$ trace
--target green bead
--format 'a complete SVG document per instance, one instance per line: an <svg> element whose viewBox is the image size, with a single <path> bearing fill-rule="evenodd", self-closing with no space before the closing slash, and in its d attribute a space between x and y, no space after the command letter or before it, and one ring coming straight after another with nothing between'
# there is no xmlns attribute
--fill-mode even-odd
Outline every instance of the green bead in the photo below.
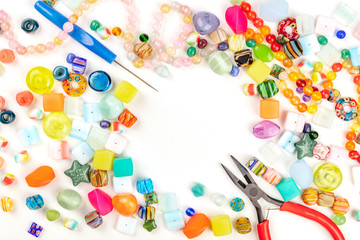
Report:
<svg viewBox="0 0 360 240"><path fill-rule="evenodd" d="M272 50L267 46L263 44L258 44L253 47L254 56L255 55L257 59L259 59L264 62L271 62L273 60L274 56L274 54Z"/></svg>
<svg viewBox="0 0 360 240"><path fill-rule="evenodd" d="M94 31L96 31L101 25L99 21L95 20L93 20L90 25L90 29Z"/></svg>
<svg viewBox="0 0 360 240"><path fill-rule="evenodd" d="M189 47L187 50L187 56L192 57L196 54L196 48L194 47Z"/></svg>
<svg viewBox="0 0 360 240"><path fill-rule="evenodd" d="M343 215L336 214L333 218L333 222L337 225L341 225L345 224L346 221L346 217Z"/></svg>
<svg viewBox="0 0 360 240"><path fill-rule="evenodd" d="M251 48L255 46L256 45L256 41L253 39L248 39L246 42L246 46L248 47L252 47Z"/></svg>
<svg viewBox="0 0 360 240"><path fill-rule="evenodd" d="M297 158L300 159L304 158L305 157L313 157L313 149L317 143L316 141L315 141L311 138L309 133L305 133L302 137L300 141L294 144L295 147L297 151Z"/></svg>
<svg viewBox="0 0 360 240"><path fill-rule="evenodd" d="M47 210L46 213L46 217L49 221L53 221L57 220L60 216L60 213L56 210Z"/></svg>
<svg viewBox="0 0 360 240"><path fill-rule="evenodd" d="M325 36L321 35L319 36L317 37L319 38L317 38L320 45L326 45L328 42L328 40Z"/></svg>
<svg viewBox="0 0 360 240"><path fill-rule="evenodd" d="M351 55L350 56L350 51L347 49L343 49L341 52L341 57L345 60L349 59Z"/></svg>
<svg viewBox="0 0 360 240"><path fill-rule="evenodd" d="M231 4L234 5L240 5L241 4L243 0L230 0Z"/></svg>
<svg viewBox="0 0 360 240"><path fill-rule="evenodd" d="M157 228L157 226L155 222L155 220L148 220L143 224L143 228L147 230L149 232L150 232L155 229Z"/></svg>
<svg viewBox="0 0 360 240"><path fill-rule="evenodd" d="M318 132L314 131L311 131L309 134L310 138L313 140L317 139L319 135Z"/></svg>
<svg viewBox="0 0 360 240"><path fill-rule="evenodd" d="M149 36L146 34L142 34L139 36L139 40L142 42L147 42L149 40Z"/></svg>
<svg viewBox="0 0 360 240"><path fill-rule="evenodd" d="M64 174L71 178L73 185L76 186L82 182L88 183L90 182L89 173L91 166L87 164L83 165L82 165L78 162L80 161L74 160L72 164L71 168L65 171Z"/></svg>
<svg viewBox="0 0 360 240"><path fill-rule="evenodd" d="M76 192L76 191L69 189L65 189L61 191L60 191L57 196L57 201L59 204L59 205L68 210L73 210L77 209L80 205L82 201L81 195Z"/></svg>

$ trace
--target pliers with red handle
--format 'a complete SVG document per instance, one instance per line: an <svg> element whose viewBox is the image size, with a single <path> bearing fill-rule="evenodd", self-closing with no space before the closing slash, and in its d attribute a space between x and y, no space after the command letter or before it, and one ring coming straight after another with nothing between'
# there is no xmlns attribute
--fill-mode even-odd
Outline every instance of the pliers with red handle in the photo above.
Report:
<svg viewBox="0 0 360 240"><path fill-rule="evenodd" d="M235 164L242 174L248 184L247 185L239 179L227 168L221 164L224 169L236 186L247 195L250 200L256 209L257 212L258 222L257 228L258 232L259 240L271 240L271 237L269 227L269 220L264 218L260 204L259 205L258 200L262 198L268 202L276 205L280 207L280 211L286 211L303 217L314 221L320 224L327 229L332 236L334 240L345 240L344 236L338 227L333 221L323 214L317 211L302 205L296 203L290 202L284 202L273 198L269 196L262 190L261 190L252 177L249 172L238 160L231 156Z"/></svg>

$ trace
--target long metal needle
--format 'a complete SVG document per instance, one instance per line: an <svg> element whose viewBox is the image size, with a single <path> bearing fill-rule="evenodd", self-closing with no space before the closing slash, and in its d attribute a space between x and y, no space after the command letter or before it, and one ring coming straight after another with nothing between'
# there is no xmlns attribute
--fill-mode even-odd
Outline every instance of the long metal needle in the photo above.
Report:
<svg viewBox="0 0 360 240"><path fill-rule="evenodd" d="M120 63L115 60L113 61L116 63L124 69L130 73L144 83L148 86L150 87L157 92L159 92L158 90L144 80L128 69Z"/></svg>

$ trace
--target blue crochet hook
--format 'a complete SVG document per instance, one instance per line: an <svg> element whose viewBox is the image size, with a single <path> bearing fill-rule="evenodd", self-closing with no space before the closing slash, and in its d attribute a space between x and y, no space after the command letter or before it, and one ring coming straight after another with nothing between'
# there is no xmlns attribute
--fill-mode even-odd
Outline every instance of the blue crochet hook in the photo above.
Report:
<svg viewBox="0 0 360 240"><path fill-rule="evenodd" d="M116 54L115 54L97 40L81 28L74 23L74 30L68 35L70 36L91 51L106 61L110 64L114 62L130 73L136 77L144 83L153 89L158 92L159 91L142 79L134 73L128 69L116 60ZM69 20L67 18L44 2L42 1L37 1L34 6L37 11L54 24L61 29L63 29L63 25Z"/></svg>

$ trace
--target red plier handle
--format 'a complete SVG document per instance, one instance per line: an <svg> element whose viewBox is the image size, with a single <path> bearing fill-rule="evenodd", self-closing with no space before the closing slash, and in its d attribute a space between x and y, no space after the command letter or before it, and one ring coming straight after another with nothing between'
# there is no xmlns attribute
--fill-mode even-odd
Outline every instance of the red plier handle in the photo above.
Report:
<svg viewBox="0 0 360 240"><path fill-rule="evenodd" d="M302 205L291 202L286 202L280 207L280 211L286 211L303 217L314 221L320 224L327 229L332 236L334 240L346 240L341 231L338 227L333 221L323 214L317 211ZM265 220L257 225L259 240L271 240L271 237L269 227L269 220Z"/></svg>

